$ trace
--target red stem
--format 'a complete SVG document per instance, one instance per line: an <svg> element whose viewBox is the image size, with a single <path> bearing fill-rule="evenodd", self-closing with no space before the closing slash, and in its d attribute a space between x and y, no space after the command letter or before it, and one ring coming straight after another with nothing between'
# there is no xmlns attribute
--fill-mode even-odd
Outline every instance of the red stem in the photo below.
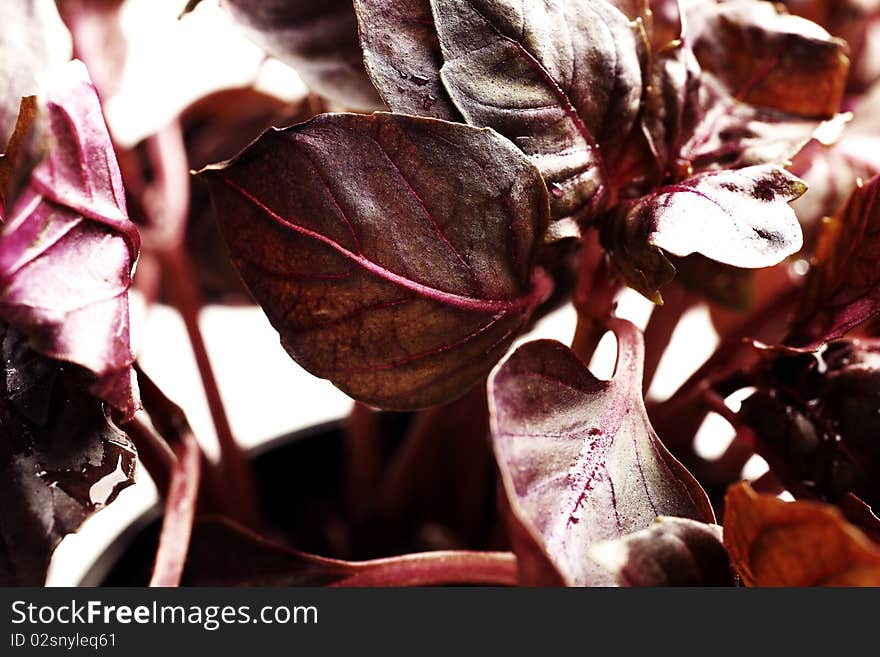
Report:
<svg viewBox="0 0 880 657"><path fill-rule="evenodd" d="M685 312L694 305L694 297L680 286L676 285L669 285L664 291L664 303L653 308L644 332L645 354L643 385L643 393L647 394L656 372L673 334Z"/></svg>
<svg viewBox="0 0 880 657"><path fill-rule="evenodd" d="M226 492L224 502L229 505L225 511L232 518L249 527L258 527L260 515L252 473L244 453L234 438L216 378L198 322L199 312L202 306L199 293L195 286L188 254L181 251L163 257L163 268L169 287L169 293L185 324L218 440L221 458L219 466L222 481Z"/></svg>
<svg viewBox="0 0 880 657"><path fill-rule="evenodd" d="M578 313L577 323L571 348L585 363L589 363L602 337L606 331L606 322L613 312L616 297L622 286L619 281L612 281L607 259L599 242L598 231L590 230L582 237L580 262L573 302Z"/></svg>
<svg viewBox="0 0 880 657"><path fill-rule="evenodd" d="M363 403L355 402L346 420L345 427L345 444L346 496L350 508L357 510L363 506L365 500L370 499L381 476L381 465L378 418L375 411Z"/></svg>
<svg viewBox="0 0 880 657"><path fill-rule="evenodd" d="M139 411L131 421L120 427L132 440L136 447L139 459L149 473L160 492L165 491L168 487L176 464L177 458L168 444L147 421L143 413Z"/></svg>
<svg viewBox="0 0 880 657"><path fill-rule="evenodd" d="M153 574L150 583L150 587L172 587L179 586L189 546L198 499L201 465L201 450L193 435L188 432L181 436L181 442L175 448L177 459L167 491L165 506L165 510Z"/></svg>
<svg viewBox="0 0 880 657"><path fill-rule="evenodd" d="M437 551L369 561L358 564L359 572L332 585L336 587L385 587L467 585L515 586L518 582L516 557L509 552Z"/></svg>

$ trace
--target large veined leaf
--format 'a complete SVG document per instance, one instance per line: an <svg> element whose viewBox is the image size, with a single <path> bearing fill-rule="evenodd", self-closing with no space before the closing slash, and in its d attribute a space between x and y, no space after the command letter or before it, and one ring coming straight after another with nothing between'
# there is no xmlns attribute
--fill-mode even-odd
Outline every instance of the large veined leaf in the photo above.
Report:
<svg viewBox="0 0 880 657"><path fill-rule="evenodd" d="M515 142L539 168L551 190L554 216L558 218L585 212L608 192L608 162L615 157L628 135L638 113L642 89L640 52L635 27L621 11L603 0L588 3L577 0L556 0L538 3L525 3L508 0L431 0L444 60L440 75L450 96L470 124L491 127Z"/></svg>
<svg viewBox="0 0 880 657"><path fill-rule="evenodd" d="M759 268L775 265L802 247L802 231L793 210L787 203L802 194L806 187L799 179L781 168L773 166L755 166L736 170L705 173L676 184L663 187L627 206L621 206L616 215L605 227L603 241L615 257L629 284L650 298L657 300L657 288L669 279L669 267L661 250L679 256L698 253L718 262L742 268Z"/></svg>
<svg viewBox="0 0 880 657"><path fill-rule="evenodd" d="M358 36L358 26L351 0L223 0L222 4L242 27L249 38L272 55L294 67L308 87L323 96L348 108L359 109L379 109L381 103L365 71Z"/></svg>
<svg viewBox="0 0 880 657"><path fill-rule="evenodd" d="M0 355L3 359L4 375L0 380L0 495L5 501L0 520L0 585L39 585L43 583L51 554L64 535L76 530L95 510L111 502L124 487L132 483L136 466L135 451L129 440L105 415L102 402L84 391L75 368L40 356L30 349L25 338L6 324L0 323Z"/></svg>
<svg viewBox="0 0 880 657"><path fill-rule="evenodd" d="M328 379L353 397L382 407L401 409L431 405L455 398L488 372L549 290L549 280L531 268L533 252L547 226L549 211L547 192L537 171L513 145L490 130L424 118L377 113L370 116L342 114L320 116L307 123L267 133L231 163L202 173L211 184L218 220L246 284L263 307L292 357L312 373Z"/></svg>
<svg viewBox="0 0 880 657"><path fill-rule="evenodd" d="M494 444L511 518L514 549L518 557L522 582L528 584L611 585L616 580L587 555L591 546L647 528L660 514L715 522L706 496L694 478L668 453L652 429L641 397L643 344L638 328L623 320L614 320L611 327L618 339L618 360L612 380L598 380L570 349L557 342L545 340L526 343L493 373L488 387Z"/></svg>
<svg viewBox="0 0 880 657"><path fill-rule="evenodd" d="M354 0L366 68L384 102L394 112L433 117L452 121L461 120L461 115L449 97L439 75L442 64L442 57L429 0Z"/></svg>
<svg viewBox="0 0 880 657"><path fill-rule="evenodd" d="M0 235L0 315L26 335L34 348L48 357L77 364L90 371L96 378L91 390L125 415L131 415L139 404L131 370L133 359L129 338L128 291L140 241L134 224L128 219L120 172L95 90L82 63L74 61L58 69L47 83L46 94L40 101L40 112L44 112L48 144L44 156L10 207Z"/></svg>

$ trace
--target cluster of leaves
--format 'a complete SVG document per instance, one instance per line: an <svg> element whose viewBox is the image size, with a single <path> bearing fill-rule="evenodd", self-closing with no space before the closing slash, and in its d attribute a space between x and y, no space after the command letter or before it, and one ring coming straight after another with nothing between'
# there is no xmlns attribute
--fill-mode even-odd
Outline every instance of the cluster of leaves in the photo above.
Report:
<svg viewBox="0 0 880 657"><path fill-rule="evenodd" d="M860 4L861 17L831 2L790 3L821 26L762 0L554 0L537 4L498 0L221 0L250 39L297 70L314 95L295 108L245 88L203 99L139 147L113 145L98 100L114 89L110 53L119 53L118 2L57 0L81 62L69 63L48 78L40 98L25 97L0 164L4 224L0 237L0 313L7 383L2 390L2 485L24 502L0 518L0 582L41 582L54 545L134 477L133 443L167 499L152 583L198 583L636 585L878 584L880 522L869 508L880 499L880 450L872 430L880 419L880 362L870 320L880 309L878 178L871 120L870 26L876 12ZM218 242L221 237L251 298L262 307L292 359L357 400L347 427L348 489L342 521L344 545L333 557L382 556L365 562L313 556L303 533L270 543L241 455L231 440L196 323L200 297L243 293ZM185 316L223 449L220 465L206 464L181 412L136 367L129 339L128 292L144 237L137 285L152 299L163 291ZM684 309L706 302L722 340L718 350L668 401L645 401L644 393ZM511 344L544 313L573 300L579 315L573 346L546 340L527 342L502 361ZM694 450L694 433L712 409L734 424L738 435L722 458L707 461ZM658 304L644 333L615 314L614 301L625 283ZM586 366L605 331L616 335L618 360L610 380L599 379ZM388 460L387 411L405 412L410 426ZM763 455L771 470L751 487L738 481L751 454ZM14 19L40 35L41 2ZM738 412L724 404L726 394L754 388ZM807 276L791 274L788 257L813 258ZM83 26L97 26L109 45L96 49ZM811 183L833 169L812 197L796 170ZM412 527L407 538L391 539L391 525ZM788 504L775 496L785 489L799 499ZM7 84L19 96L20 69ZM499 503L482 506L497 484ZM396 556L415 545L435 550ZM476 520L465 508L489 508Z"/></svg>

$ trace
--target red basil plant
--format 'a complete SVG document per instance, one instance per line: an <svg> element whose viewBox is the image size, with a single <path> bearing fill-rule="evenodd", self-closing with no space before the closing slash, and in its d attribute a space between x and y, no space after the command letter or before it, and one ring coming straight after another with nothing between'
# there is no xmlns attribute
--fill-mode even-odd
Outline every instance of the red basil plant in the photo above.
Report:
<svg viewBox="0 0 880 657"><path fill-rule="evenodd" d="M115 143L102 113L126 59L120 0L23 0L3 7L0 116L0 344L5 370L0 395L0 584L42 585L56 545L147 469L164 498L164 516L143 568L151 585L402 585L735 586L880 585L880 439L880 147L880 71L872 59L880 2L867 0L552 0L220 0L220 5L253 42L297 71L311 93L293 106L247 87L200 99L138 145ZM343 427L341 471L315 474L337 483L318 494L276 468L273 495L233 436L197 320L205 303L241 303L259 303L292 360L345 392L356 402ZM150 302L170 303L183 315L220 444L220 460L206 458L182 411L142 370L130 339L129 293L133 285ZM714 353L667 399L644 397L683 314L705 307L719 341ZM527 338L537 320L571 302L578 323L571 344ZM710 458L696 448L695 435L711 413L731 424L736 436L722 455ZM618 299L628 286L655 303L644 330L617 314ZM48 66L49 20L60 17L72 37L74 61ZM601 338L609 331L617 340L616 366L607 381L588 369ZM746 484L742 468L756 454L770 470ZM281 528L267 508L295 518ZM200 3L181 1L182 20Z"/></svg>

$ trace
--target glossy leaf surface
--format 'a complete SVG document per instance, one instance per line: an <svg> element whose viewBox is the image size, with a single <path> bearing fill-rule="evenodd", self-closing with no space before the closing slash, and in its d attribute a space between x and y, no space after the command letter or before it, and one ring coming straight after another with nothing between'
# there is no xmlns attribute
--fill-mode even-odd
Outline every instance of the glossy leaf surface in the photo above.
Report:
<svg viewBox="0 0 880 657"><path fill-rule="evenodd" d="M101 401L86 393L75 369L38 355L30 349L24 336L4 324L0 324L0 347L5 373L0 383L0 495L6 502L0 518L0 585L42 585L52 552L65 535L76 530L97 509L111 502L123 488L133 483L136 465L134 448L128 438L105 415Z"/></svg>

